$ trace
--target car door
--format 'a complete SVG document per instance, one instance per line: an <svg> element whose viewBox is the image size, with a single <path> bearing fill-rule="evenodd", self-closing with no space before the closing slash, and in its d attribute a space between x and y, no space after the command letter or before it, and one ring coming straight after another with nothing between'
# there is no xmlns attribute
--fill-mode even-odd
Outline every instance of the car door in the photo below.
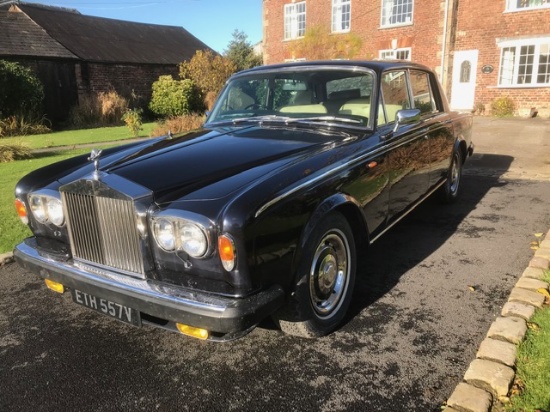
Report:
<svg viewBox="0 0 550 412"><path fill-rule="evenodd" d="M383 73L381 80L381 93L378 120L379 131L383 133L389 154L390 178L389 205L388 224L398 219L427 193L429 185L429 147L428 138L422 122L401 125L394 130L398 110L413 108L409 82L410 82L408 70L394 70Z"/></svg>
<svg viewBox="0 0 550 412"><path fill-rule="evenodd" d="M413 106L421 111L422 130L427 138L429 146L426 151L426 162L429 168L429 186L433 188L446 178L449 167L454 141L453 127L451 119L442 106L436 79L427 72L419 70L410 70L409 75Z"/></svg>

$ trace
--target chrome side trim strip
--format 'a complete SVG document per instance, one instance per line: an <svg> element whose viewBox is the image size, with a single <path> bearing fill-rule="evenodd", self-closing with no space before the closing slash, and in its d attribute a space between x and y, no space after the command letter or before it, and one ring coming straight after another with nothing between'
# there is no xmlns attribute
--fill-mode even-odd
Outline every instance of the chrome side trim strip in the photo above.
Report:
<svg viewBox="0 0 550 412"><path fill-rule="evenodd" d="M422 197L410 208L397 219L393 222L370 241L370 244L374 243L374 242L389 230L403 219L410 213L420 204L427 198L433 194L437 190L446 182L444 180L438 184Z"/></svg>
<svg viewBox="0 0 550 412"><path fill-rule="evenodd" d="M359 163L370 157L375 157L388 150L388 146L383 146L360 157L356 158L351 161L344 163L339 166L321 174L316 177L296 186L293 188L279 195L262 205L255 213L255 218L262 214L263 212L276 203L308 186L326 178L332 174L336 174L349 167L355 163Z"/></svg>

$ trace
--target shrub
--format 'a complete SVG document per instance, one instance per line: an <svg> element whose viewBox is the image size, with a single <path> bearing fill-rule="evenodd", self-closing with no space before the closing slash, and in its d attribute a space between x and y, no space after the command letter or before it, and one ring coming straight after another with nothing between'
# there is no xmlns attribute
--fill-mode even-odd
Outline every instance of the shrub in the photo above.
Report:
<svg viewBox="0 0 550 412"><path fill-rule="evenodd" d="M205 118L204 116L195 114L181 116L169 118L163 121L158 123L156 128L152 131L151 136L158 136L167 135L169 131L173 134L194 130L200 128L204 122Z"/></svg>
<svg viewBox="0 0 550 412"><path fill-rule="evenodd" d="M98 102L100 106L101 110L101 120L104 125L109 125L118 124L123 115L126 111L128 107L128 104L126 99L118 94L117 92L112 90L108 92L100 92L98 96Z"/></svg>
<svg viewBox="0 0 550 412"><path fill-rule="evenodd" d="M128 128L133 135L133 136L137 137L142 129L142 114L143 110L139 108L135 109L127 109L122 118Z"/></svg>
<svg viewBox="0 0 550 412"><path fill-rule="evenodd" d="M18 117L18 116L13 115L4 119L0 119L0 137L20 136L38 134L43 134L51 132L51 129L45 125L46 120L44 117L39 121L29 121L23 116Z"/></svg>
<svg viewBox="0 0 550 412"><path fill-rule="evenodd" d="M31 149L27 146L23 144L14 144L6 145L0 144L0 162L9 162L13 161L27 158L32 157Z"/></svg>
<svg viewBox="0 0 550 412"><path fill-rule="evenodd" d="M502 96L492 101L491 106L492 111L492 115L499 117L513 116L515 109L515 103L510 97L506 96Z"/></svg>
<svg viewBox="0 0 550 412"><path fill-rule="evenodd" d="M0 60L0 119L12 116L25 117L30 119L39 118L42 114L42 101L44 97L43 87L41 83L29 68L24 67L17 63Z"/></svg>
<svg viewBox="0 0 550 412"><path fill-rule="evenodd" d="M185 61L179 67L181 79L191 79L201 92L202 95L206 95L209 91L218 94L227 80L237 69L234 63L229 59L216 54L209 50L205 51L198 50L190 61Z"/></svg>
<svg viewBox="0 0 550 412"><path fill-rule="evenodd" d="M127 100L122 97L115 91L101 92L96 95L80 97L78 106L73 107L70 112L69 120L72 125L78 127L89 127L106 126L119 124L128 106Z"/></svg>
<svg viewBox="0 0 550 412"><path fill-rule="evenodd" d="M159 76L158 81L154 82L152 86L152 95L149 107L153 113L163 117L177 116L189 114L196 111L200 111L204 110L203 104L198 90L192 80L174 80L171 75Z"/></svg>

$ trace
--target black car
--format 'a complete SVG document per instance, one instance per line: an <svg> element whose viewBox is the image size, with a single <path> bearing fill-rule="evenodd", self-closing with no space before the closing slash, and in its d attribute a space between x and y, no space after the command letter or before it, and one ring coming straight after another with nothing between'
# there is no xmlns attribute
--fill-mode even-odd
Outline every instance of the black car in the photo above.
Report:
<svg viewBox="0 0 550 412"><path fill-rule="evenodd" d="M459 193L462 164L473 151L471 140L472 115L451 112L434 73L424 66L405 62L352 62L330 61L265 66L238 73L229 79L202 129L179 135L156 138L76 157L38 170L24 177L16 186L16 208L35 235L17 246L13 254L21 265L45 279L49 288L62 293L69 290L74 302L137 326L145 322L204 339L227 340L242 336L270 315L284 332L307 337L322 336L338 328L350 303L356 275L356 250L365 248L436 190L444 201L453 202Z"/></svg>

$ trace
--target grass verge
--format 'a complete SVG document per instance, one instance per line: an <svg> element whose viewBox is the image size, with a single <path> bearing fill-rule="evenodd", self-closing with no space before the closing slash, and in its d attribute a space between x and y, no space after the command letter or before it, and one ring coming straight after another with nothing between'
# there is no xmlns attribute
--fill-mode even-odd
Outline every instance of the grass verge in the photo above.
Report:
<svg viewBox="0 0 550 412"><path fill-rule="evenodd" d="M509 412L550 412L550 306L547 305L537 311L529 323L530 327L525 340L519 345L516 368L515 388L518 388L519 394L511 397L510 403L504 409ZM547 272L545 281L550 283L550 272Z"/></svg>
<svg viewBox="0 0 550 412"><path fill-rule="evenodd" d="M19 179L31 171L47 165L70 157L89 152L89 149L79 149L60 152L52 152L45 154L41 154L31 159L22 160L5 163L0 163L0 216L3 216L0 220L0 253L12 251L14 246L25 238L31 235L30 230L20 220L15 211L14 204L14 188Z"/></svg>
<svg viewBox="0 0 550 412"><path fill-rule="evenodd" d="M13 144L22 143L26 145L31 149L39 149L66 146L72 146L84 144L125 140L135 138L126 126L117 126L115 127L107 127L76 130L69 130L44 134L4 138L0 140L1 144ZM148 137L157 125L157 123L152 122L150 123L144 123L138 137Z"/></svg>

